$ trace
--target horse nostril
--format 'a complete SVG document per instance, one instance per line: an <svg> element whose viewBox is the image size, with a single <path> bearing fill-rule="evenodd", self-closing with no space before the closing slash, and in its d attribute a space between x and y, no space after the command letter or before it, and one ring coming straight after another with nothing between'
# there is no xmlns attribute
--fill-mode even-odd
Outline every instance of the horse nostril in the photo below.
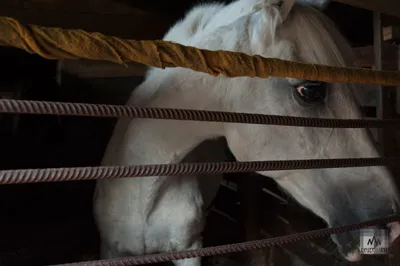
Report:
<svg viewBox="0 0 400 266"><path fill-rule="evenodd" d="M385 226L389 229L389 243L392 244L400 235L400 223L398 222L391 222L393 223L389 223Z"/></svg>
<svg viewBox="0 0 400 266"><path fill-rule="evenodd" d="M347 260L351 262L357 262L361 260L362 258L362 257L359 251L357 250L356 250L352 252L348 254L347 253L346 260Z"/></svg>

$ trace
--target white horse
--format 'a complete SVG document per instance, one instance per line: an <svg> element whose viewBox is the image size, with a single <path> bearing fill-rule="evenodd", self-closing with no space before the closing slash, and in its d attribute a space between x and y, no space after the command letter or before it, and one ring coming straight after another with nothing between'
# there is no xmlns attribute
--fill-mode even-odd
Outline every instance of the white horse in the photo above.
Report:
<svg viewBox="0 0 400 266"><path fill-rule="evenodd" d="M103 165L121 165L178 163L190 154L186 160L194 161L198 160L219 161L224 160L223 145L216 138L225 137L232 152L239 161L361 157L374 157L379 156L367 129L331 129L182 121L130 119L119 119L104 157ZM171 28L163 39L210 50L228 50L289 60L340 66L351 65L353 58L352 50L330 20L313 8L294 4L294 0L238 0L228 4L210 4L196 6L180 21ZM221 176L199 179L190 176L180 177L147 177L98 181L94 201L95 216L102 240L101 257L106 258L200 248L204 217L203 211L215 195ZM327 84L304 80L273 78L266 79L241 77L237 78L216 77L182 68L150 69L145 80L131 95L127 105L154 107L198 109L312 117L362 119L354 88L347 84ZM390 215L398 212L398 194L389 171L384 167L271 171L259 173L273 178L301 204L323 219L332 227ZM362 259L357 247L359 231L333 236L341 254L350 262ZM183 266L200 266L200 258L177 261L173 264ZM399 235L399 222L387 225L391 230L391 241ZM194 150L202 142L201 148Z"/></svg>

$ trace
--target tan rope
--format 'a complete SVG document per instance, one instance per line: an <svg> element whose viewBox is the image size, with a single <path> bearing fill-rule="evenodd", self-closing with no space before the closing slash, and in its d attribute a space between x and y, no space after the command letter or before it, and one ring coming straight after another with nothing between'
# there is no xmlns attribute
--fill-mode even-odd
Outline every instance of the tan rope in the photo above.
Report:
<svg viewBox="0 0 400 266"><path fill-rule="evenodd" d="M49 28L32 25L23 26L16 19L5 17L0 17L0 45L11 46L23 49L30 53L36 53L47 59L77 59L82 58L96 60L104 60L119 63L134 61L150 66L161 68L170 67L183 67L210 74L215 76L221 74L230 77L246 76L266 78L271 76L278 77L288 77L300 79L319 80L327 82L374 84L393 86L400 85L400 73L392 71L376 71L359 68L344 68L288 61L258 56L250 56L242 53L223 51L212 51L190 47L166 41L145 41L125 40L96 33L89 33L82 30L69 30L57 28Z"/></svg>

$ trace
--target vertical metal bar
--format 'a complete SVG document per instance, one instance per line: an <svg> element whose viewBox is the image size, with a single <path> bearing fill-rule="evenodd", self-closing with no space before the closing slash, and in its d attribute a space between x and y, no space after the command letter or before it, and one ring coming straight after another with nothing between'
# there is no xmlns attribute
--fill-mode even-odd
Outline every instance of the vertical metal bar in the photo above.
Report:
<svg viewBox="0 0 400 266"><path fill-rule="evenodd" d="M374 66L375 70L382 70L382 37L381 14L378 12L373 12L373 38L374 44L373 42L374 52ZM376 87L378 89L377 93L377 97L376 104L377 102L376 110L376 114L378 119L382 119L384 115L383 114L383 89L380 85ZM384 142L383 129L378 129L378 145L380 153L384 155Z"/></svg>
<svg viewBox="0 0 400 266"><path fill-rule="evenodd" d="M373 12L374 46L374 60L376 70L398 70L398 64L397 55L390 54L386 58L394 58L390 60L384 65L381 63L385 53L392 53L392 49L384 49L385 46L383 42L382 31L382 15L377 12ZM377 119L385 119L394 118L396 111L396 87L378 86L377 101ZM378 138L379 150L383 156L393 156L397 145L396 136L396 131L393 129L378 129Z"/></svg>
<svg viewBox="0 0 400 266"><path fill-rule="evenodd" d="M396 116L400 114L400 86L397 86L396 89ZM397 62L398 67L397 65L398 70L400 70L400 45L398 45L397 50L397 58L398 64Z"/></svg>

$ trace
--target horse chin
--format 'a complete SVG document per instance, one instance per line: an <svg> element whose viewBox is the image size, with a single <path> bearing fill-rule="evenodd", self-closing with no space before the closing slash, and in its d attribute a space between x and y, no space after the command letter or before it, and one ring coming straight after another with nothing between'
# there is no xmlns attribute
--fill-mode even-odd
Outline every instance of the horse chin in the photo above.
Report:
<svg viewBox="0 0 400 266"><path fill-rule="evenodd" d="M394 242L399 240L400 232L400 223L398 222L394 222L386 224L387 229L389 229L389 244L391 247L393 243L394 245ZM352 262L357 262L361 261L362 257L362 256L358 248L357 248L352 251L348 253L344 256L347 261Z"/></svg>

